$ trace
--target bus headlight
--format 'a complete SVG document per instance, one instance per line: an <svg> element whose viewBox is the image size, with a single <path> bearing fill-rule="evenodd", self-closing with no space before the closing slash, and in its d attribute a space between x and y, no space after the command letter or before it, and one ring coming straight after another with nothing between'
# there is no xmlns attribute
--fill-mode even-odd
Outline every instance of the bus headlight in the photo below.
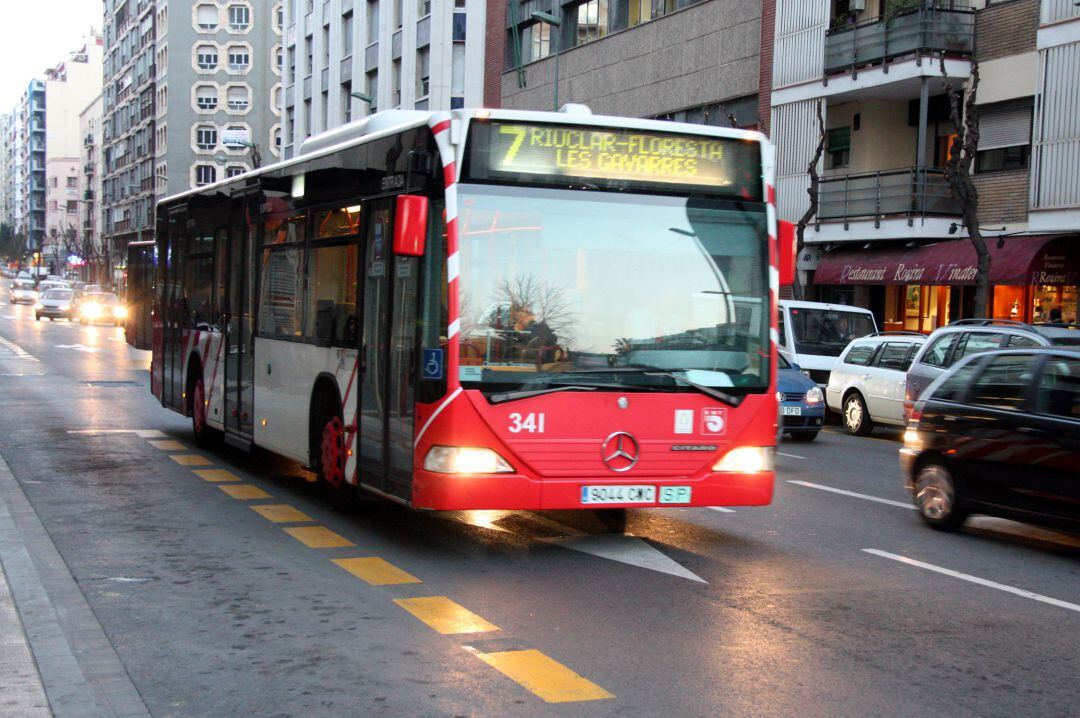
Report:
<svg viewBox="0 0 1080 718"><path fill-rule="evenodd" d="M424 461L424 469L432 472L456 474L478 474L509 473L514 471L513 467L502 457L498 453L488 448L476 447L461 447L433 446L426 455Z"/></svg>
<svg viewBox="0 0 1080 718"><path fill-rule="evenodd" d="M824 398L822 390L817 385L808 390L805 396L805 400L807 404L816 404L822 402Z"/></svg>
<svg viewBox="0 0 1080 718"><path fill-rule="evenodd" d="M711 469L715 472L748 473L757 473L771 470L773 466L772 451L769 447L751 447L745 446L733 448L718 461Z"/></svg>

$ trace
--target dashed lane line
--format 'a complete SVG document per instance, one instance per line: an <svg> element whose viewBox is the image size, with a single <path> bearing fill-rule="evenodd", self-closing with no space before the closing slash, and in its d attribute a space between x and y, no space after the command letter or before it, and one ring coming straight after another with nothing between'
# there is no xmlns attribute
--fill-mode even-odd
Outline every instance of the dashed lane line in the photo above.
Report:
<svg viewBox="0 0 1080 718"><path fill-rule="evenodd" d="M323 526L306 526L300 527L283 528L284 531L305 545L310 548L335 548L356 546L353 542ZM222 489L228 488L223 486Z"/></svg>
<svg viewBox="0 0 1080 718"><path fill-rule="evenodd" d="M238 500L245 500L268 499L273 498L270 494L258 487L250 484L220 484L216 487L231 497Z"/></svg>
<svg viewBox="0 0 1080 718"><path fill-rule="evenodd" d="M212 465L212 462L204 456L193 454L172 454L168 457L182 466L208 466Z"/></svg>
<svg viewBox="0 0 1080 718"><path fill-rule="evenodd" d="M248 507L270 521L276 523L301 523L312 522L313 519L298 509L286 504L262 504Z"/></svg>
<svg viewBox="0 0 1080 718"><path fill-rule="evenodd" d="M708 509L719 512L724 513L735 513L736 510L725 507L713 506L709 506Z"/></svg>
<svg viewBox="0 0 1080 718"><path fill-rule="evenodd" d="M500 630L498 626L491 623L445 596L405 598L394 599L394 603L403 608L438 633L446 635L455 634L492 632Z"/></svg>
<svg viewBox="0 0 1080 718"><path fill-rule="evenodd" d="M332 562L370 585L395 585L421 583L422 581L414 576L379 557L356 557L352 558L333 559Z"/></svg>
<svg viewBox="0 0 1080 718"><path fill-rule="evenodd" d="M916 508L914 505L898 501L886 499L818 484L799 480L788 480L788 483L847 496L906 509L915 510Z"/></svg>
<svg viewBox="0 0 1080 718"><path fill-rule="evenodd" d="M152 440L147 442L155 448L165 451L182 451L188 449L181 443L174 440Z"/></svg>
<svg viewBox="0 0 1080 718"><path fill-rule="evenodd" d="M203 469L199 470L193 470L193 473L206 481L215 483L222 482L241 482L240 478L231 472L223 469Z"/></svg>
<svg viewBox="0 0 1080 718"><path fill-rule="evenodd" d="M546 702L553 703L578 702L595 700L612 699L616 696L556 661L535 649L483 653L470 646L464 646L467 651L513 680Z"/></svg>
<svg viewBox="0 0 1080 718"><path fill-rule="evenodd" d="M864 548L863 551L870 554L962 580L972 583L1012 594L1057 607L1073 611L1080 612L1080 605L1057 599L1022 589L928 563L909 558L905 556L871 548Z"/></svg>
<svg viewBox="0 0 1080 718"><path fill-rule="evenodd" d="M793 458L798 459L805 460L807 457L781 452L776 452L777 456L782 456L788 458Z"/></svg>
<svg viewBox="0 0 1080 718"><path fill-rule="evenodd" d="M132 433L140 438L149 439L159 438L163 439L168 438L164 432L154 429L86 429L82 430L70 430L66 431L67 434L80 435L102 435Z"/></svg>

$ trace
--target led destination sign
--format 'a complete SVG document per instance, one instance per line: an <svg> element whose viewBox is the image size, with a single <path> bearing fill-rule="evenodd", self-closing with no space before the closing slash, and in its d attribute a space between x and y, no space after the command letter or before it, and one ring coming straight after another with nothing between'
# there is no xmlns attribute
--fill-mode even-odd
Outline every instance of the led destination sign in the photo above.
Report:
<svg viewBox="0 0 1080 718"><path fill-rule="evenodd" d="M469 150L469 176L477 180L511 180L549 184L582 182L624 188L628 186L661 187L681 186L721 194L759 199L761 178L760 154L758 143L732 139L620 129L506 122L474 123Z"/></svg>

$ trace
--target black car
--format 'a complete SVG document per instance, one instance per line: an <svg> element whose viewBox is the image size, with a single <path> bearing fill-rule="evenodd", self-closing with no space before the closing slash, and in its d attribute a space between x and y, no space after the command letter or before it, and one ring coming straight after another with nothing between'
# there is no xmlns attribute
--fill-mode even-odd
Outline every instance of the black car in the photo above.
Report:
<svg viewBox="0 0 1080 718"><path fill-rule="evenodd" d="M1061 528L1080 529L1080 349L1040 347L991 352L969 356L932 383L916 404L904 436L905 445L899 454L907 486L924 521L935 529L951 530L960 526L971 513L982 513Z"/></svg>

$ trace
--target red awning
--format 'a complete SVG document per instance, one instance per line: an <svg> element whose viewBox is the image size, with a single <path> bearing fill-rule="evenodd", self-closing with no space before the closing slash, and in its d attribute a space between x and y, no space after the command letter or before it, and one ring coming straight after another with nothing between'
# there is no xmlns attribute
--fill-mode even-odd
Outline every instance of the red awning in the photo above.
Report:
<svg viewBox="0 0 1080 718"><path fill-rule="evenodd" d="M957 239L920 247L879 250L842 249L831 252L821 259L814 276L814 284L850 285L974 285L977 263L976 251L968 239ZM991 254L990 283L1004 285L1080 285L1080 235L1005 237L1003 246L998 248L998 238L986 238L986 244Z"/></svg>

